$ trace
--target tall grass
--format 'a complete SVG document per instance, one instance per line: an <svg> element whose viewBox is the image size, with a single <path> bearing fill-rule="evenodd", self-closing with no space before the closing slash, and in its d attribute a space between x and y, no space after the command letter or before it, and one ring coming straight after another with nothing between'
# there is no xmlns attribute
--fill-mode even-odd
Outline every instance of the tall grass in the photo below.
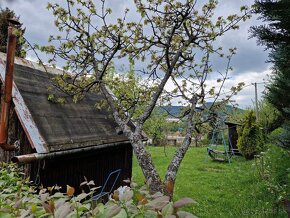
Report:
<svg viewBox="0 0 290 218"><path fill-rule="evenodd" d="M274 197L269 194L263 181L258 177L257 172L254 166L254 161L247 161L242 157L233 157L231 164L227 163L213 162L206 154L206 148L190 148L183 161L178 173L174 193L174 198L177 199L184 197L190 197L199 203L189 207L187 209L199 217L206 217L210 218L217 217L287 217L286 213L274 214L273 203ZM174 153L175 147L166 147L165 151L160 147L148 147L158 171L162 177L165 176L166 168ZM135 157L133 167L133 178L139 184L144 183L144 178Z"/></svg>

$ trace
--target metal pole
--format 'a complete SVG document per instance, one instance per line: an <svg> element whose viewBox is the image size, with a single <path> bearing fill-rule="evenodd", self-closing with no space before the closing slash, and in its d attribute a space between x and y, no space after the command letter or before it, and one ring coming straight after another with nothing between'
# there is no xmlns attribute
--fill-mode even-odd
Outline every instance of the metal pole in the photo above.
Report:
<svg viewBox="0 0 290 218"><path fill-rule="evenodd" d="M260 120L259 119L259 113L258 109L259 111L258 106L258 100L257 87L257 83L256 82L254 83L255 89L255 97L256 111L256 121Z"/></svg>
<svg viewBox="0 0 290 218"><path fill-rule="evenodd" d="M1 104L2 105L1 112L0 136L0 147L1 147L5 150L14 150L16 146L12 145L7 145L8 134L9 114L11 105L12 97L13 77L14 65L14 61L16 45L17 37L15 33L17 29L10 23L8 29L7 50L6 71L5 76L4 91Z"/></svg>

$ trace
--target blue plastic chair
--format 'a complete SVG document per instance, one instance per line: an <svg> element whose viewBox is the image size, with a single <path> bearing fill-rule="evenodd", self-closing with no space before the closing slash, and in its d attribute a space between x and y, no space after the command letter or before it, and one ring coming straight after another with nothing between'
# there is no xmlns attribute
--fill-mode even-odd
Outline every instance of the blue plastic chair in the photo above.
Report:
<svg viewBox="0 0 290 218"><path fill-rule="evenodd" d="M121 171L121 169L118 169L114 171L109 174L100 192L100 193L95 196L93 196L92 200L97 201L106 195L108 199L111 192L112 193L114 187L120 175ZM109 190L110 191L106 191L106 190L108 187L109 186L108 183L110 180L113 181L114 181L112 185Z"/></svg>

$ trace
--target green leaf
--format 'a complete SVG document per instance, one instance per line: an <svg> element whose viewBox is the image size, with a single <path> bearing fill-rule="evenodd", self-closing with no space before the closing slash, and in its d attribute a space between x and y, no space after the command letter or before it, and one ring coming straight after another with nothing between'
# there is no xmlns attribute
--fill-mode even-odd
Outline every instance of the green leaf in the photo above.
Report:
<svg viewBox="0 0 290 218"><path fill-rule="evenodd" d="M49 101L53 101L55 97L54 94L49 94L48 99Z"/></svg>
<svg viewBox="0 0 290 218"><path fill-rule="evenodd" d="M62 193L58 192L57 192L53 195L52 196L52 197L57 198L62 198L66 196Z"/></svg>
<svg viewBox="0 0 290 218"><path fill-rule="evenodd" d="M123 207L118 214L112 217L115 218L124 218L128 217L125 209Z"/></svg>
<svg viewBox="0 0 290 218"><path fill-rule="evenodd" d="M134 194L132 190L127 190L129 191L125 191L123 198L123 200L127 202L128 201L132 200L133 196L133 194Z"/></svg>
<svg viewBox="0 0 290 218"><path fill-rule="evenodd" d="M150 210L146 210L144 213L144 218L150 218L157 217L158 213L157 215L157 212Z"/></svg>
<svg viewBox="0 0 290 218"><path fill-rule="evenodd" d="M163 217L166 217L173 214L174 210L173 204L174 203L170 202L164 207L163 208L161 212Z"/></svg>
<svg viewBox="0 0 290 218"><path fill-rule="evenodd" d="M8 213L0 212L0 217L3 218L13 218L13 216Z"/></svg>
<svg viewBox="0 0 290 218"><path fill-rule="evenodd" d="M66 202L60 206L56 209L54 213L55 217L62 218L64 218L68 216L68 214L70 214L73 210L71 204L68 202Z"/></svg>
<svg viewBox="0 0 290 218"><path fill-rule="evenodd" d="M97 204L97 207L100 213L103 214L104 214L105 208L103 204L102 203L98 203L100 204Z"/></svg>
<svg viewBox="0 0 290 218"><path fill-rule="evenodd" d="M198 203L193 200L194 199L188 198L183 198L179 200L174 203L173 207L178 208L180 208L189 204Z"/></svg>
<svg viewBox="0 0 290 218"><path fill-rule="evenodd" d="M197 217L188 212L182 211L178 211L177 214L179 218L197 218Z"/></svg>
<svg viewBox="0 0 290 218"><path fill-rule="evenodd" d="M169 203L170 198L167 196L161 196L163 197L159 197L150 202L145 205L147 209L148 208L149 209L160 210Z"/></svg>
<svg viewBox="0 0 290 218"><path fill-rule="evenodd" d="M75 200L79 202L87 197L89 194L85 193L83 193L79 194L76 198L75 196Z"/></svg>
<svg viewBox="0 0 290 218"><path fill-rule="evenodd" d="M90 204L81 204L81 205L78 209L79 212L89 211L91 206Z"/></svg>
<svg viewBox="0 0 290 218"><path fill-rule="evenodd" d="M107 216L109 218L116 216L122 209L119 205L115 205L111 207L110 207L108 211Z"/></svg>

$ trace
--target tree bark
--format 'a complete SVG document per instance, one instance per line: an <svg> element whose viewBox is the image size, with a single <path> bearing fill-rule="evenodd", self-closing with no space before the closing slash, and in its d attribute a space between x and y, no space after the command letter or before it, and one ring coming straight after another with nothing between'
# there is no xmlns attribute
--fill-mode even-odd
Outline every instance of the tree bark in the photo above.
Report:
<svg viewBox="0 0 290 218"><path fill-rule="evenodd" d="M160 192L165 194L164 191L164 186L158 173L152 161L152 158L150 154L146 151L139 133L138 135L134 133L132 138L129 137L131 142L133 146L134 154L135 152L139 164L145 177L147 183L148 182L149 183L150 191L154 193L159 191Z"/></svg>
<svg viewBox="0 0 290 218"><path fill-rule="evenodd" d="M192 133L194 128L193 121L193 117L194 115L197 102L197 96L193 96L191 100L191 104L190 113L188 114L187 123L186 135L181 146L177 149L175 154L170 163L168 167L167 172L165 176L165 186L167 194L171 199L173 196L174 187L177 174L181 163L191 143L192 139Z"/></svg>
<svg viewBox="0 0 290 218"><path fill-rule="evenodd" d="M141 168L146 180L150 185L149 186L151 192L159 192L164 193L164 186L158 173L153 163L151 155L146 151L144 145L142 141L142 130L140 126L140 124L136 123L134 133L133 131L120 117L115 107L114 102L113 96L108 89L104 84L100 84L101 89L107 99L108 102L113 112L113 115L115 120L124 133L129 139L132 144L133 150L138 160L138 162Z"/></svg>

